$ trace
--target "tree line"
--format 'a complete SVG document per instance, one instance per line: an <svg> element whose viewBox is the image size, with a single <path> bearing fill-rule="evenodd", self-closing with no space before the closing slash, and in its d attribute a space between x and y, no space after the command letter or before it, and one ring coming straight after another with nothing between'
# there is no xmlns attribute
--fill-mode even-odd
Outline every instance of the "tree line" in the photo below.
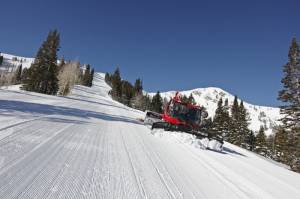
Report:
<svg viewBox="0 0 300 199"><path fill-rule="evenodd" d="M109 94L111 95L113 99L124 104L128 106L142 111L149 110L154 111L160 113L162 113L163 109L162 110L163 104L163 100L161 96L159 91L151 98L148 94L144 94L143 91L143 84L141 79L139 78L135 80L134 84L132 84L128 81L121 78L120 69L118 68L117 67L113 74L106 73L105 76L105 80L107 84L111 86L111 90Z"/></svg>

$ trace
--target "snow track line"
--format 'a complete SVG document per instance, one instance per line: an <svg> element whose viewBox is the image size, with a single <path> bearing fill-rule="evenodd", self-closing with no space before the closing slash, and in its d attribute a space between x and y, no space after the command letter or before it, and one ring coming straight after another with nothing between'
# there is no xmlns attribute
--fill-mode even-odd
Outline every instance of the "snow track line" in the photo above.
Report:
<svg viewBox="0 0 300 199"><path fill-rule="evenodd" d="M197 199L199 198L199 196L195 196L194 192L191 190L189 186L193 186L194 184L195 183L191 182L190 178L186 178L186 176L185 175L181 175L180 171L175 167L172 168L176 171L176 175L179 176L181 176L177 178L183 179L187 182L189 182L189 185L184 184L186 185L188 190L189 190L189 192L192 196L192 198ZM180 191L178 187L175 183L173 179L170 174L170 177L173 182L173 183L176 187L182 198L186 198L182 195L184 195L184 193ZM161 158L159 157L158 153L154 150L153 149L153 153L155 153L156 157L161 161L159 162L163 162ZM196 192L199 193L201 196L201 198L207 198L209 197L205 194L204 194L200 191L201 192ZM165 164L166 163L161 163L165 166L164 167L166 170L167 171ZM173 158L169 159L171 161L174 159L171 159ZM162 151L165 149L160 150ZM152 133L151 134L153 137ZM175 165L175 162L174 163Z"/></svg>
<svg viewBox="0 0 300 199"><path fill-rule="evenodd" d="M69 124L65 126L65 127L58 131L54 133L52 137L47 138L47 139L40 143L31 150L21 158L17 160L17 161L10 165L6 167L1 168L0 173L1 176L5 171L6 173L8 169L21 162L22 161L26 158L30 156L31 154L32 153L38 149L43 145L48 142L60 133L74 125L76 124L71 123L73 124Z"/></svg>
<svg viewBox="0 0 300 199"><path fill-rule="evenodd" d="M140 195L141 195L141 197L146 199L148 198L146 194L145 190L137 175L133 164L132 159L130 156L127 145L126 144L124 140L123 134L124 133L120 132L123 144L130 163L131 169L134 176L135 181L137 186L138 186Z"/></svg>
<svg viewBox="0 0 300 199"><path fill-rule="evenodd" d="M166 179L164 178L166 178L162 172L160 171L159 167L155 162L149 153L149 147L147 147L145 143L143 138L142 138L140 134L138 134L140 140L141 140L140 142L143 148L144 153L145 153L150 161L151 161L152 165L155 169L162 183L168 192L169 198L170 196L173 198L177 198L170 187L169 186ZM156 157L156 162L160 162L158 163L163 167L165 172L168 176L168 178L169 178L181 197L183 199L182 194L178 187L177 186L174 182L174 181L171 176L167 170L165 166L157 155L155 151L153 149L152 151L152 155Z"/></svg>
<svg viewBox="0 0 300 199"><path fill-rule="evenodd" d="M94 161L93 165L93 169L91 175L90 182L92 186L89 187L89 197L92 198L97 198L97 194L96 196L95 192L98 193L98 189L97 191L93 191L93 189L95 186L95 185L97 182L95 178L96 172L95 172L97 164L98 159L99 161L100 149L98 148L97 147L95 152L96 152ZM95 141L95 145L99 146L103 146L104 144L104 137L103 133L100 133L99 130L101 130L97 128Z"/></svg>
<svg viewBox="0 0 300 199"><path fill-rule="evenodd" d="M10 125L2 128L1 127L0 131L6 130L10 128L18 126L24 124L34 121L44 118L45 117L52 116L54 115L45 115L35 118L23 121L13 124ZM1 140L7 137L8 136L6 136L1 139Z"/></svg>
<svg viewBox="0 0 300 199"><path fill-rule="evenodd" d="M1 147L14 141L15 141L14 139L19 136L19 135L23 133L23 131L27 130L28 127L32 127L32 124L29 124L29 126L25 126L24 128L19 129L15 131L9 135L4 137L0 140L0 143ZM35 129L34 129L30 135L34 135L38 134L38 133L41 129L45 128L44 125L43 127Z"/></svg>

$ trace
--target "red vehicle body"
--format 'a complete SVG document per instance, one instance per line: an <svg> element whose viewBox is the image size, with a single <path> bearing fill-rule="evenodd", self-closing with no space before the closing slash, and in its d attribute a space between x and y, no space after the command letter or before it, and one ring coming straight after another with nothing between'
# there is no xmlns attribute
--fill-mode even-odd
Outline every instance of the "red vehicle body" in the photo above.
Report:
<svg viewBox="0 0 300 199"><path fill-rule="evenodd" d="M207 113L204 109L203 107L189 103L185 102L183 102L181 96L179 92L177 92L175 96L166 104L164 108L164 112L161 116L164 122L158 122L153 124L153 128L162 128L162 127L169 130L177 130L189 132L190 131L197 131L201 129L203 119L207 117Z"/></svg>

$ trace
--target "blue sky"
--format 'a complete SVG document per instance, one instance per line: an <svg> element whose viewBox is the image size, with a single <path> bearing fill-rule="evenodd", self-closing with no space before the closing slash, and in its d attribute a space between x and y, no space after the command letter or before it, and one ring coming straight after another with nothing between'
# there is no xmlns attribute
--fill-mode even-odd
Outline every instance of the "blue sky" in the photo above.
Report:
<svg viewBox="0 0 300 199"><path fill-rule="evenodd" d="M25 56L35 56L36 52L50 29L57 28L61 34L61 49L58 56L63 56L67 59L76 59L84 63L90 63L98 71L107 72L113 72L116 66L120 67L122 77L133 82L138 77L143 79L145 91L154 91L183 90L210 86L219 87L232 93L251 103L275 106L280 103L276 100L278 91L281 87L282 65L286 63L288 50L291 38L295 34L300 40L300 0L276 0L246 1L240 0L174 1L129 1L65 1L61 0L41 1L35 0L17 1L1 1L0 24L0 51Z"/></svg>

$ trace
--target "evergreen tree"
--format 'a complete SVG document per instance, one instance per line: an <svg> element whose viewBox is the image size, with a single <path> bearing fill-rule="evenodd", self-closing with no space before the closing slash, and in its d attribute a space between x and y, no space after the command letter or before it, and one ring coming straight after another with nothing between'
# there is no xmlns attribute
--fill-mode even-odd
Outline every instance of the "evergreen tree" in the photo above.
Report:
<svg viewBox="0 0 300 199"><path fill-rule="evenodd" d="M188 98L188 103L195 104L196 104L196 102L192 94L193 93L191 93Z"/></svg>
<svg viewBox="0 0 300 199"><path fill-rule="evenodd" d="M163 101L159 91L157 91L156 95L153 96L151 103L151 110L158 113L162 113L163 109L162 110L163 105Z"/></svg>
<svg viewBox="0 0 300 199"><path fill-rule="evenodd" d="M248 113L244 105L242 100L239 106L239 119L238 124L239 122L238 139L238 143L236 143L240 146L246 147L246 143L245 142L246 138L250 131L248 127L249 123L249 118Z"/></svg>
<svg viewBox="0 0 300 199"><path fill-rule="evenodd" d="M89 64L87 64L86 67L83 78L83 85L85 86L89 86L90 83L91 71L90 72L91 69Z"/></svg>
<svg viewBox="0 0 300 199"><path fill-rule="evenodd" d="M227 137L228 137L228 142L235 144L238 144L237 137L238 137L239 123L239 107L238 100L237 96L235 96L233 104L231 108L231 116L230 131Z"/></svg>
<svg viewBox="0 0 300 199"><path fill-rule="evenodd" d="M216 134L222 134L224 125L223 126L224 121L223 114L224 116L223 111L223 101L221 97L219 101L218 100L218 105L216 110L215 113L213 120L212 131Z"/></svg>
<svg viewBox="0 0 300 199"><path fill-rule="evenodd" d="M259 154L265 156L266 156L268 148L267 150L267 148L266 135L265 135L263 126L261 126L259 131L257 135L256 136L256 144L255 149L254 151Z"/></svg>
<svg viewBox="0 0 300 199"><path fill-rule="evenodd" d="M93 83L94 73L94 67L91 71L89 79L89 85L87 86L91 87Z"/></svg>
<svg viewBox="0 0 300 199"><path fill-rule="evenodd" d="M275 132L274 149L275 160L279 161L283 163L289 164L288 158L289 152L288 134L288 133L284 128L280 127L278 128L277 128Z"/></svg>
<svg viewBox="0 0 300 199"><path fill-rule="evenodd" d="M112 86L112 84L111 75L107 72L106 71L105 77L105 81L108 85Z"/></svg>
<svg viewBox="0 0 300 199"><path fill-rule="evenodd" d="M121 102L126 105L129 106L131 106L131 99L133 98L134 94L134 89L132 85L127 81L124 81L123 79L122 84L122 97Z"/></svg>
<svg viewBox="0 0 300 199"><path fill-rule="evenodd" d="M227 140L230 133L231 123L231 118L229 112L229 104L228 99L225 99L225 102L223 108L222 115L223 113L222 119L223 117L223 129L224 139Z"/></svg>
<svg viewBox="0 0 300 199"><path fill-rule="evenodd" d="M144 95L143 97L142 104L142 109L141 110L145 111L146 110L150 110L151 108L151 99L148 95Z"/></svg>
<svg viewBox="0 0 300 199"><path fill-rule="evenodd" d="M83 71L80 67L79 69L79 72L78 77L76 83L82 85L83 85L83 81L84 75ZM79 64L80 66L80 63Z"/></svg>
<svg viewBox="0 0 300 199"><path fill-rule="evenodd" d="M20 64L15 72L15 77L14 78L15 82L13 83L18 84L20 84L22 79L22 63L21 66Z"/></svg>
<svg viewBox="0 0 300 199"><path fill-rule="evenodd" d="M201 128L203 132L210 132L214 133L213 128L213 121L211 117L207 117L209 118L203 118L203 122L202 122L203 124Z"/></svg>
<svg viewBox="0 0 300 199"><path fill-rule="evenodd" d="M284 76L281 82L283 83L284 89L280 91L278 99L285 103L286 105L281 106L281 113L285 116L282 120L285 129L295 128L297 124L300 124L300 53L299 46L295 37L294 39L293 37L288 56L289 60L287 64L283 66Z"/></svg>
<svg viewBox="0 0 300 199"><path fill-rule="evenodd" d="M255 145L256 139L255 135L253 131L249 131L249 132L246 138L247 149L251 151L253 151L255 149Z"/></svg>
<svg viewBox="0 0 300 199"><path fill-rule="evenodd" d="M2 65L3 61L3 56L0 56L0 65Z"/></svg>
<svg viewBox="0 0 300 199"><path fill-rule="evenodd" d="M293 170L300 172L300 110L300 51L298 43L296 38L292 38L291 44L288 55L288 63L283 66L284 77L282 79L283 89L279 93L278 99L282 101L284 105L280 107L281 113L285 116L281 120L284 126L282 126L287 133L287 139L289 155L288 159L290 160L290 165Z"/></svg>
<svg viewBox="0 0 300 199"><path fill-rule="evenodd" d="M137 95L138 94L142 93L143 89L142 82L140 78L136 79L134 86L134 91Z"/></svg>
<svg viewBox="0 0 300 199"><path fill-rule="evenodd" d="M275 160L276 159L275 156L275 136L276 135L272 134L268 136L267 136L266 140L267 146L267 157L271 158ZM263 125L264 129L266 128Z"/></svg>
<svg viewBox="0 0 300 199"><path fill-rule="evenodd" d="M226 98L224 106L223 104L223 100L221 97L220 100L218 102L218 106L215 112L215 115L213 120L213 124L211 130L217 134L222 135L224 135L225 140L227 140L230 129L230 121L231 119L229 115L228 109L229 109L228 105L228 101Z"/></svg>
<svg viewBox="0 0 300 199"><path fill-rule="evenodd" d="M24 83L26 80L28 76L28 69L26 68L25 67L22 71L21 79L21 83Z"/></svg>
<svg viewBox="0 0 300 199"><path fill-rule="evenodd" d="M51 94L53 95L57 93L58 87L58 81L57 76L58 72L57 67L57 53L59 49L60 36L56 29L49 32L47 39L43 43L38 51L34 62L31 66L28 71L28 76L24 82L23 89L30 91L38 92L46 94Z"/></svg>
<svg viewBox="0 0 300 199"><path fill-rule="evenodd" d="M113 99L118 100L116 101L121 101L122 91L122 84L121 79L120 72L119 68L117 68L114 73L111 77L112 90L111 92Z"/></svg>
<svg viewBox="0 0 300 199"><path fill-rule="evenodd" d="M187 96L183 94L181 98L181 101L184 103L188 103L188 97Z"/></svg>

